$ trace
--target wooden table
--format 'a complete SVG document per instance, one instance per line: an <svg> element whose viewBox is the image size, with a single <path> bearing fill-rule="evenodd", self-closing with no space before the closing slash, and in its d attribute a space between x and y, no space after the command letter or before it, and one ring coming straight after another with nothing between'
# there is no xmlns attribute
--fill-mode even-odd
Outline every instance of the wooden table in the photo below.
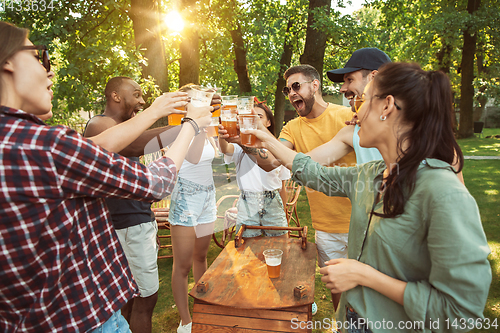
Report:
<svg viewBox="0 0 500 333"><path fill-rule="evenodd" d="M226 246L190 293L195 300L194 304L192 332L311 332L306 329L291 329L293 321L310 321L312 317L311 306L314 301L314 293L316 254L316 246L312 243L307 243L307 248L303 251L300 239L263 237L246 240L241 247L235 248L233 240ZM283 255L280 278L269 279L262 251L269 248L275 248L283 250Z"/></svg>

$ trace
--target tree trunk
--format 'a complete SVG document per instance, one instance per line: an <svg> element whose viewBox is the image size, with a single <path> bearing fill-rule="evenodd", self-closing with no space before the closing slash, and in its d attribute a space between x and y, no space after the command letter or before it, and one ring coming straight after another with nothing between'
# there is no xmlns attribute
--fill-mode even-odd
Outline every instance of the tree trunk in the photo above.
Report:
<svg viewBox="0 0 500 333"><path fill-rule="evenodd" d="M488 101L488 98L485 92L488 86L484 84L478 88L477 100L479 104L479 108L475 108L474 112L473 121L480 121L484 112L486 105ZM489 73L489 68L486 66L484 66L484 53L485 55L484 43L478 41L477 45L476 54L477 70L478 76L483 77Z"/></svg>
<svg viewBox="0 0 500 333"><path fill-rule="evenodd" d="M316 21L312 11L317 8L323 8L328 13L330 12L331 0L309 0L309 10L304 51L300 58L300 64L308 64L316 68L322 81L323 73L324 54L325 52L327 36L326 32L314 29L311 27Z"/></svg>
<svg viewBox="0 0 500 333"><path fill-rule="evenodd" d="M168 73L165 58L164 48L161 37L160 24L158 8L158 4L156 0L131 0L130 17L132 19L136 46L141 52L147 60L147 65L142 64L142 76L146 79L149 75L154 79L160 90L165 92L169 90Z"/></svg>
<svg viewBox="0 0 500 333"><path fill-rule="evenodd" d="M460 116L459 137L464 138L473 136L473 110L474 88L473 84L474 78L474 60L476 49L476 32L469 23L467 30L466 28L463 33L464 39L462 51L461 72L461 88L460 111ZM471 15L479 8L480 0L468 0L467 10Z"/></svg>
<svg viewBox="0 0 500 333"><path fill-rule="evenodd" d="M232 40L234 45L235 54L234 67L235 72L237 73L240 91L240 93L251 93L252 89L249 77L247 65L246 54L246 50L241 30L241 26L237 23L237 29L230 31Z"/></svg>
<svg viewBox="0 0 500 333"><path fill-rule="evenodd" d="M200 63L199 54L199 35L195 24L188 24L191 23L196 23L197 12L196 7L196 0L181 0L180 8L191 15L184 15L185 18L189 17L192 22L186 22L185 27L182 33L183 37L180 48L181 57L179 61L179 87L190 83L199 84L199 67Z"/></svg>
<svg viewBox="0 0 500 333"><path fill-rule="evenodd" d="M449 74L451 65L452 65L452 54L453 48L451 44L443 37L441 39L442 46L440 50L438 52L436 56L437 56L439 70L443 71L444 73Z"/></svg>
<svg viewBox="0 0 500 333"><path fill-rule="evenodd" d="M277 84L275 95L275 106L274 110L275 124L275 135L278 136L283 126L284 120L286 100L281 90L286 86L286 82L283 76L284 73L291 63L291 59L293 54L292 50L291 39L289 35L290 30L293 25L293 20L289 18L287 26L286 35L284 43L283 52L280 59L280 70L278 75Z"/></svg>

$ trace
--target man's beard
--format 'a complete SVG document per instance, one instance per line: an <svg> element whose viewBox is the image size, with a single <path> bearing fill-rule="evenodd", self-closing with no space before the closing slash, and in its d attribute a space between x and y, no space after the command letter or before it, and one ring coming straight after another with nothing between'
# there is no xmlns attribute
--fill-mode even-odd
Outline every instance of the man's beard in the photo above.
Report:
<svg viewBox="0 0 500 333"><path fill-rule="evenodd" d="M315 98L314 94L315 93L311 94L309 98L302 98L302 100L304 104L302 111L300 111L296 109L298 114L302 117L306 117L306 116L311 113L313 107L315 102Z"/></svg>

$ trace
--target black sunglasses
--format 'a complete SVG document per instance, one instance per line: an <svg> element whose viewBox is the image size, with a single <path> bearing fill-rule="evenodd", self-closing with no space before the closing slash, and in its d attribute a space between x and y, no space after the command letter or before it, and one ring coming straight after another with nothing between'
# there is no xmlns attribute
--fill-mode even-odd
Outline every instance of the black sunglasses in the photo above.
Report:
<svg viewBox="0 0 500 333"><path fill-rule="evenodd" d="M48 72L50 72L51 65L50 62L50 58L48 52L47 46L43 45L31 45L29 46L24 46L20 49L23 50L39 50L40 52L41 53L37 55L38 60L39 60L46 70Z"/></svg>
<svg viewBox="0 0 500 333"><path fill-rule="evenodd" d="M282 92L286 98L287 97L290 93L292 88L295 92L298 92L300 89L302 84L306 83L310 83L314 81L314 80L310 81L300 82L295 82L291 84L291 88L287 86L284 87L282 91Z"/></svg>

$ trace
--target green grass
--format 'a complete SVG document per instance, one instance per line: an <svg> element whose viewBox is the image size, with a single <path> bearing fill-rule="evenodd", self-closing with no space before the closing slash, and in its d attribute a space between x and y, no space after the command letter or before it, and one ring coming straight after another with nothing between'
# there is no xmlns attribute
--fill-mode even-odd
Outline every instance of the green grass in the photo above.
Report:
<svg viewBox="0 0 500 333"><path fill-rule="evenodd" d="M471 194L476 200L480 211L484 229L492 252L489 258L493 273L493 279L484 313L485 317L492 319L497 318L500 325L500 226L498 222L500 218L500 160L466 160L463 172L466 185ZM160 281L159 299L154 312L153 323L153 332L175 332L180 320L172 295L170 282L172 267L172 259L159 259ZM500 156L500 139L486 139L485 136L500 134L500 129L484 129L483 138L474 138L458 140L464 155L487 156ZM320 320L334 316L329 290L324 287L318 269L316 270L315 301L318 306L318 312L313 319ZM227 183L227 176L225 167L220 165L221 161L217 161L214 168L217 187L217 197L228 194L238 194L234 179L234 168L230 169L231 173L231 183ZM314 230L312 229L308 202L304 190L300 194L297 208L301 225L308 225L308 240L314 243ZM209 250L208 259L209 266L222 250L212 242ZM192 276L190 276L189 287L193 287L194 283ZM476 330L472 332L486 332L489 330ZM319 329L312 332L321 332Z"/></svg>
<svg viewBox="0 0 500 333"><path fill-rule="evenodd" d="M477 133L476 136L472 138L458 140L461 147L464 155L475 156L500 156L500 139L492 138L485 139L486 136L496 135L500 135L500 129L485 128L483 132L482 138L480 138Z"/></svg>
<svg viewBox="0 0 500 333"><path fill-rule="evenodd" d="M500 227L498 224L500 217L500 210L499 206L500 200L500 160L466 160L463 171L465 183L471 195L475 198L479 208L483 225L491 252L489 258L492 269L493 277L488 299L484 313L485 317L492 319L497 318L498 324L500 325L500 248ZM476 330L474 332L484 332L493 330Z"/></svg>
<svg viewBox="0 0 500 333"><path fill-rule="evenodd" d="M471 195L475 198L479 208L483 225L491 252L489 258L492 269L493 277L488 299L484 312L484 316L492 320L496 318L500 325L500 226L498 222L500 218L500 160L465 160L463 172L466 185ZM484 129L483 138L475 138L463 139L458 141L463 151L464 155L481 156L500 156L500 139L490 138L486 139L485 136L500 134L500 129ZM478 332L497 331L496 330L475 330L472 332Z"/></svg>

